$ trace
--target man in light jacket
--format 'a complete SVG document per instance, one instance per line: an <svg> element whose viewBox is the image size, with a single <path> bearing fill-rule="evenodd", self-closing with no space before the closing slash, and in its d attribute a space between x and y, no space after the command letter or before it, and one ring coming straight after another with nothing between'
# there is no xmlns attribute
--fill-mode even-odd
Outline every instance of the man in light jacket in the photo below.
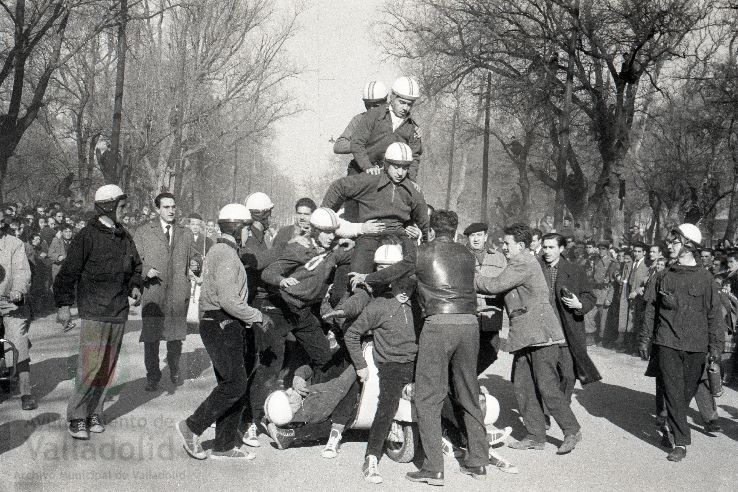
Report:
<svg viewBox="0 0 738 492"><path fill-rule="evenodd" d="M559 359L559 345L565 344L565 337L558 317L549 300L549 290L545 276L538 261L529 251L532 236L530 228L523 224L517 223L505 228L502 248L509 263L497 278L475 275L475 287L478 292L492 294L505 293L505 305L510 321L508 350L514 354L513 367L513 380L515 395L528 435L520 441L509 445L515 449L544 449L546 437L545 416L539 397L564 433L564 441L558 450L558 454L570 453L582 438L579 424L561 388L557 366Z"/></svg>

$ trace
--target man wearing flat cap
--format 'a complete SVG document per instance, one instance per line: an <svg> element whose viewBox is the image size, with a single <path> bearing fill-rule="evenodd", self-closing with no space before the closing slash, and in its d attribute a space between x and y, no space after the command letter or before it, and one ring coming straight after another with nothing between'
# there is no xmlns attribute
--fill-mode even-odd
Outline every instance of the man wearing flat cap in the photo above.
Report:
<svg viewBox="0 0 738 492"><path fill-rule="evenodd" d="M499 335L502 325L502 319L501 310L504 305L502 297L494 295L484 295L477 292L477 305L480 330L480 348L478 360L478 374L482 373L496 360L499 347ZM486 223L477 222L469 225L463 232L468 240L468 247L475 257L476 261L476 273L486 277L497 277L507 265L507 261L502 253L488 247L488 227Z"/></svg>

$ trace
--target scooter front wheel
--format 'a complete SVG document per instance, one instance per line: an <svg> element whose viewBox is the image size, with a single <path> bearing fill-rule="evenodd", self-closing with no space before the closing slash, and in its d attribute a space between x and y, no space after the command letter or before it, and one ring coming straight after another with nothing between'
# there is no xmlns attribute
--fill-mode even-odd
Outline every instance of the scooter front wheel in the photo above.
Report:
<svg viewBox="0 0 738 492"><path fill-rule="evenodd" d="M392 460L399 463L407 463L413 461L416 457L419 459L422 452L422 449L419 437L418 428L416 423L407 423L394 421L390 435L387 440L385 454Z"/></svg>

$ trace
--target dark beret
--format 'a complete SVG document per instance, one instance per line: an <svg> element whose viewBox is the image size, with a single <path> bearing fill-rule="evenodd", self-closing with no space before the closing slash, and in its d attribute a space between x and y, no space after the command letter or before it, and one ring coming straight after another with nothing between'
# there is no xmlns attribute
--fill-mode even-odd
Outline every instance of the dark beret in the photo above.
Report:
<svg viewBox="0 0 738 492"><path fill-rule="evenodd" d="M487 233L488 229L488 225L486 223L476 222L478 223L473 223L468 226L463 232L464 235L468 236L474 233L482 231Z"/></svg>

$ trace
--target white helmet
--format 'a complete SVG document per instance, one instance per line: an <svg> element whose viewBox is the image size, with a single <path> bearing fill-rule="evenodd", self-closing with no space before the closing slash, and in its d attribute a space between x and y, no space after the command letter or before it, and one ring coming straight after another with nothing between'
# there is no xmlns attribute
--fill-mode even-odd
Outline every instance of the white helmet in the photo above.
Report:
<svg viewBox="0 0 738 492"><path fill-rule="evenodd" d="M702 241L702 235L698 227L689 223L685 223L678 226L676 230L686 239L700 245Z"/></svg>
<svg viewBox="0 0 738 492"><path fill-rule="evenodd" d="M390 144L385 152L385 161L397 164L408 166L413 162L413 155L412 151L408 145L402 142L395 142Z"/></svg>
<svg viewBox="0 0 738 492"><path fill-rule="evenodd" d="M340 226L338 215L332 209L324 207L317 208L311 215L310 220L311 226L317 229L335 231Z"/></svg>
<svg viewBox="0 0 738 492"><path fill-rule="evenodd" d="M380 81L370 81L364 86L362 94L362 99L367 102L374 102L379 101L386 100L388 93L386 86Z"/></svg>
<svg viewBox="0 0 738 492"><path fill-rule="evenodd" d="M494 397L488 393L484 394L480 394L480 401L483 397L484 401L484 405L482 405L484 408L484 425L490 425L494 424L497 420L499 416L500 412L500 408L498 400Z"/></svg>
<svg viewBox="0 0 738 492"><path fill-rule="evenodd" d="M243 205L238 203L232 203L224 206L219 212L218 221L247 222L251 220L250 210Z"/></svg>
<svg viewBox="0 0 738 492"><path fill-rule="evenodd" d="M261 192L255 192L250 195L246 198L245 205L249 210L253 210L260 211L273 209L274 205L270 199L265 193Z"/></svg>
<svg viewBox="0 0 738 492"><path fill-rule="evenodd" d="M271 393L265 401L264 408L264 412L268 420L278 426L284 425L290 422L293 417L293 412L291 408L289 398L285 391L278 390Z"/></svg>
<svg viewBox="0 0 738 492"><path fill-rule="evenodd" d="M392 90L393 93L400 97L413 101L419 98L420 94L418 82L414 78L404 76L399 78L393 83Z"/></svg>
<svg viewBox="0 0 738 492"><path fill-rule="evenodd" d="M378 265L390 265L398 263L403 259L402 249L400 245L396 244L388 244L378 247L374 255L374 263Z"/></svg>
<svg viewBox="0 0 738 492"><path fill-rule="evenodd" d="M108 184L102 186L96 190L94 198L94 202L107 202L117 200L121 198L125 198L127 196L120 187L116 185L112 184Z"/></svg>

